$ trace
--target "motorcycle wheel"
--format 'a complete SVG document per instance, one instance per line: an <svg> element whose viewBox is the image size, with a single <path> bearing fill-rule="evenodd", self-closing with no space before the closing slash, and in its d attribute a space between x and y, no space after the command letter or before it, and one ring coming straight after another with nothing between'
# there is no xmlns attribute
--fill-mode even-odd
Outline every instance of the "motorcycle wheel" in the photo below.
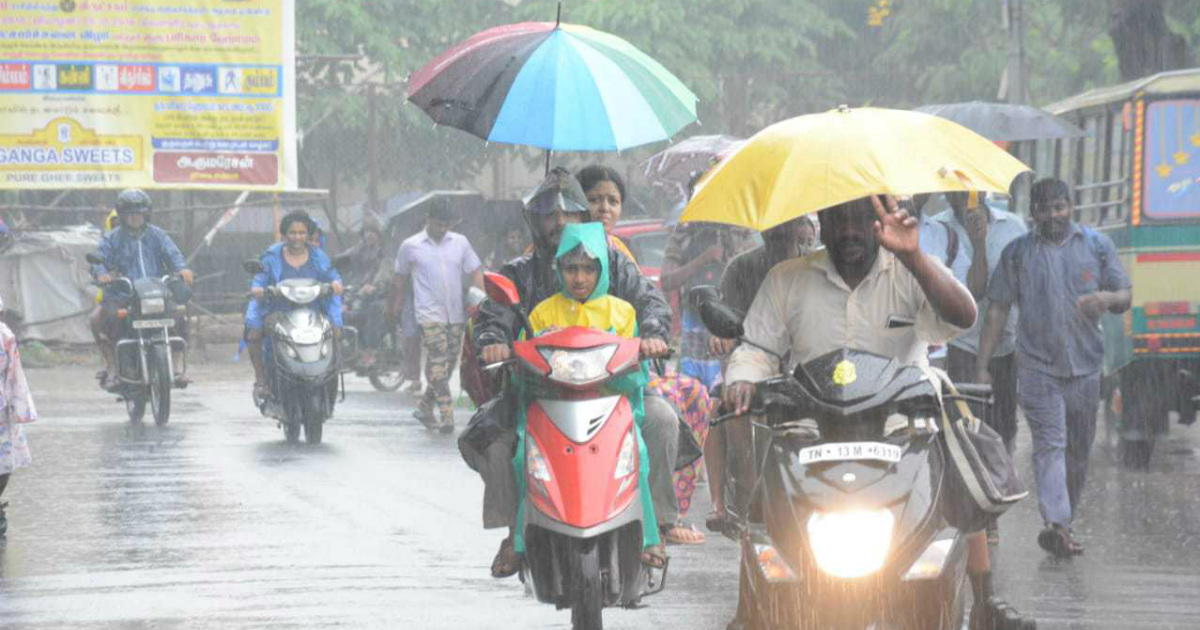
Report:
<svg viewBox="0 0 1200 630"><path fill-rule="evenodd" d="M311 445L320 444L322 440L324 416L323 403L320 391L316 391L310 395L303 411L304 417L303 425L306 442Z"/></svg>
<svg viewBox="0 0 1200 630"><path fill-rule="evenodd" d="M603 600L599 553L599 547L595 539L576 541L571 559L571 594L572 626L573 630L602 630L603 626L602 614Z"/></svg>
<svg viewBox="0 0 1200 630"><path fill-rule="evenodd" d="M150 349L149 374L150 388L149 395L152 412L156 425L163 426L167 424L169 420L171 401L171 392L173 377L169 372L169 366L168 347L164 345L152 345Z"/></svg>
<svg viewBox="0 0 1200 630"><path fill-rule="evenodd" d="M369 381L376 390L380 392L394 392L400 389L404 382L403 372L398 369L381 372L373 371L369 374Z"/></svg>
<svg viewBox="0 0 1200 630"><path fill-rule="evenodd" d="M293 444L298 442L300 437L301 428L304 418L304 411L301 403L290 398L293 392L286 392L285 397L281 397L284 418L282 421L285 439L287 443Z"/></svg>
<svg viewBox="0 0 1200 630"><path fill-rule="evenodd" d="M147 402L145 393L134 388L130 388L125 390L122 396L124 399L127 411L131 421L135 423L140 423L145 415L146 405Z"/></svg>

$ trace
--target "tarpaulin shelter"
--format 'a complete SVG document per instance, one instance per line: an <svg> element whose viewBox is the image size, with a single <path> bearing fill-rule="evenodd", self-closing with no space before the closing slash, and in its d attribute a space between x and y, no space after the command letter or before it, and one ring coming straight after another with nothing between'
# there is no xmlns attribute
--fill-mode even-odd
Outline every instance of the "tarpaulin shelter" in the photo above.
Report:
<svg viewBox="0 0 1200 630"><path fill-rule="evenodd" d="M93 343L86 316L92 307L97 290L92 284L85 256L96 249L101 237L100 230L91 226L81 226L61 231L18 233L12 245L0 253L0 293L7 309L19 315L24 324L23 339L75 343Z"/></svg>

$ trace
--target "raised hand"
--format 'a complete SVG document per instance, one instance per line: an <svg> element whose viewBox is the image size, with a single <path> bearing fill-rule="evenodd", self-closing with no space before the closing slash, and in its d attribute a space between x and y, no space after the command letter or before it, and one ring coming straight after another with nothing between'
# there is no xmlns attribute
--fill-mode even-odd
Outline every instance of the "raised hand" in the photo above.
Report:
<svg viewBox="0 0 1200 630"><path fill-rule="evenodd" d="M885 195L885 202L881 204L879 196L871 195L871 202L878 218L874 225L874 229L877 240L881 246L899 256L913 255L919 252L919 222L917 218L909 215L907 211L898 207L895 197L890 195Z"/></svg>

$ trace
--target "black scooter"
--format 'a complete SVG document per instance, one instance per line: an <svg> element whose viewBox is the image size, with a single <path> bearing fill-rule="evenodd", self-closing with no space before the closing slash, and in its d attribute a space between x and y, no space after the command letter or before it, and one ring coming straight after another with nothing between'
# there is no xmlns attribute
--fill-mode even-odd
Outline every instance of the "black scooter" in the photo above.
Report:
<svg viewBox="0 0 1200 630"><path fill-rule="evenodd" d="M942 406L938 396L940 385L931 381L923 370L865 352L842 348L797 367L794 373L759 383L752 407L757 477L741 532L740 617L755 630L803 628L904 628L932 630L962 627L967 604L966 534L953 526L944 479L949 472L938 435ZM725 338L742 338L741 314L711 298L698 303L702 319L713 334ZM978 386L972 392L986 395L986 387Z"/></svg>

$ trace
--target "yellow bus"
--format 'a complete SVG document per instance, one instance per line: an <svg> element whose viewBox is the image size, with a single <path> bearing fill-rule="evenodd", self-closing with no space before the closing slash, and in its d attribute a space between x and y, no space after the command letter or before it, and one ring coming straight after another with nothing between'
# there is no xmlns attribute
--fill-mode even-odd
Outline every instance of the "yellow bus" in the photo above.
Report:
<svg viewBox="0 0 1200 630"><path fill-rule="evenodd" d="M1169 412L1178 412L1183 423L1194 423L1200 391L1200 219L1200 67L1162 73L1127 83L1093 90L1050 105L1044 108L1077 124L1088 133L1082 138L1040 142L1023 147L1024 157L1040 176L1052 174L1073 186L1076 220L1109 234L1133 283L1133 307L1122 316L1107 316L1102 323L1105 336L1106 415L1111 441L1121 449L1123 463L1137 467L1147 466L1155 441L1167 433Z"/></svg>

